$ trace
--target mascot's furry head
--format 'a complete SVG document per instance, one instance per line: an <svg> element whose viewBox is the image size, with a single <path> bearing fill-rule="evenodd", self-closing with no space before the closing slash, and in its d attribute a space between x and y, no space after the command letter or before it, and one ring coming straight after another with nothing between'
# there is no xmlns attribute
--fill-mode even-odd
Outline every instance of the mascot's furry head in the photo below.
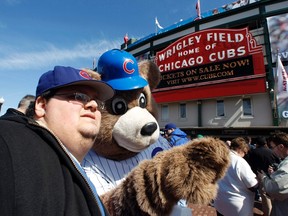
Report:
<svg viewBox="0 0 288 216"><path fill-rule="evenodd" d="M113 87L116 93L114 97L105 103L105 109L102 113L102 121L99 134L95 141L94 150L101 156L114 160L121 160L129 158L144 150L152 144L158 139L160 133L159 126L157 122L157 108L152 96L151 91L156 88L160 80L160 73L156 64L151 61L146 60L137 64L137 60L129 53L118 49L114 49L104 53L99 59L97 67L97 71L101 76L101 80L105 81Z"/></svg>

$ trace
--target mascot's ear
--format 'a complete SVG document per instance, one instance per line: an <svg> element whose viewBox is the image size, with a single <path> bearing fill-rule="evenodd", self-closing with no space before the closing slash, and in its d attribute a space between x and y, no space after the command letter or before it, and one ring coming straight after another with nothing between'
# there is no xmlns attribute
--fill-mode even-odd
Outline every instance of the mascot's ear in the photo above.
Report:
<svg viewBox="0 0 288 216"><path fill-rule="evenodd" d="M84 69L80 69L87 72L93 79L97 80L101 80L101 76L97 71L93 71L93 70L86 68L82 68Z"/></svg>
<svg viewBox="0 0 288 216"><path fill-rule="evenodd" d="M160 81L160 72L158 67L154 62L147 60L143 60L138 63L139 71L140 75L146 79L148 81L150 89L152 90L152 89L156 88Z"/></svg>

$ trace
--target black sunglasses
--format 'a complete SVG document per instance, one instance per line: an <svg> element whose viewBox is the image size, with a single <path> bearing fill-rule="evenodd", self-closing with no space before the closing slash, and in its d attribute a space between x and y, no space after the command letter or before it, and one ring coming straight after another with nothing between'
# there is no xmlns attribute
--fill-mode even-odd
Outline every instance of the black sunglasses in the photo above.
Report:
<svg viewBox="0 0 288 216"><path fill-rule="evenodd" d="M55 96L66 96L67 99L77 101L83 103L85 105L92 100L96 101L97 104L99 109L103 110L105 107L105 102L102 101L98 99L94 98L92 98L86 94L82 93L81 93L75 92L77 93L56 93Z"/></svg>

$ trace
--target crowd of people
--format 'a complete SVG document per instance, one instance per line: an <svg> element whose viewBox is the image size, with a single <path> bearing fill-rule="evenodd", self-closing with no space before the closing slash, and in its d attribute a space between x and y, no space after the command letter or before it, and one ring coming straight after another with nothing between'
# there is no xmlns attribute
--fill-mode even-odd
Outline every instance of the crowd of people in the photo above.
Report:
<svg viewBox="0 0 288 216"><path fill-rule="evenodd" d="M263 215L268 216L282 216L287 215L288 207L288 166L287 162L288 158L288 134L280 131L279 131L267 136L261 136L251 140L251 137L238 137L231 140L230 139L227 145L230 150L231 164L224 178L219 181L219 190L216 198L214 201L214 207L216 208L218 216L225 215L235 215L244 216L253 215L254 200L261 200Z"/></svg>
<svg viewBox="0 0 288 216"><path fill-rule="evenodd" d="M287 214L288 210L288 134L280 131L272 135L255 137L253 140L250 136L232 138L232 140L226 139L225 142L230 151L231 164L224 178L218 182L219 188L217 196L212 205L216 208L218 216L228 216L233 215L246 216L253 215L254 200L261 201L263 214L265 216L283 216ZM172 147L182 145L186 143L190 140L188 135L173 123L168 123L165 126L163 135L169 142ZM201 138L203 135L199 135L195 138Z"/></svg>
<svg viewBox="0 0 288 216"><path fill-rule="evenodd" d="M252 140L249 136L232 138L232 140L226 139L225 142L230 151L231 164L224 178L218 182L219 188L217 197L212 204L216 209L218 216L228 216L232 215L245 216L253 215L254 200L261 201L263 216L283 216L287 214L288 210L288 134L280 131L270 135L256 137ZM188 135L173 123L168 123L165 126L163 135L169 142L172 147L182 145L186 143L190 140ZM196 138L204 137L199 134Z"/></svg>

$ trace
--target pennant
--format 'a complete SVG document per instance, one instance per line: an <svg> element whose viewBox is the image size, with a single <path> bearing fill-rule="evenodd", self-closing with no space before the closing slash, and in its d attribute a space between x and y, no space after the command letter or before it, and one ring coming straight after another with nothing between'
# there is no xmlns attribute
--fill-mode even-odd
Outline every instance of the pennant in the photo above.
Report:
<svg viewBox="0 0 288 216"><path fill-rule="evenodd" d="M96 65L96 59L95 58L93 59L92 68L95 69Z"/></svg>
<svg viewBox="0 0 288 216"><path fill-rule="evenodd" d="M200 4L200 0L197 0L196 4L196 8L197 18L195 20L201 19L201 13Z"/></svg>
<svg viewBox="0 0 288 216"><path fill-rule="evenodd" d="M288 120L283 121L283 119L287 119L288 117L287 115L288 111L287 109L288 105L288 77L287 73L282 63L280 55L277 55L276 70L274 76L274 117L278 117L278 124L282 126L288 126L284 124L286 123L284 122Z"/></svg>
<svg viewBox="0 0 288 216"><path fill-rule="evenodd" d="M1 108L4 102L5 101L3 97L1 97L0 100L0 111L1 113Z"/></svg>
<svg viewBox="0 0 288 216"><path fill-rule="evenodd" d="M280 56L278 55L277 59L276 76L276 81L275 83L277 84L276 88L278 93L284 92L288 92L288 85L287 87L288 81L288 76L286 71L282 63Z"/></svg>
<svg viewBox="0 0 288 216"><path fill-rule="evenodd" d="M155 24L159 29L163 29L163 28L159 23L157 17L155 17Z"/></svg>
<svg viewBox="0 0 288 216"><path fill-rule="evenodd" d="M126 35L124 37L124 43L127 44L129 39L128 36L127 32Z"/></svg>

